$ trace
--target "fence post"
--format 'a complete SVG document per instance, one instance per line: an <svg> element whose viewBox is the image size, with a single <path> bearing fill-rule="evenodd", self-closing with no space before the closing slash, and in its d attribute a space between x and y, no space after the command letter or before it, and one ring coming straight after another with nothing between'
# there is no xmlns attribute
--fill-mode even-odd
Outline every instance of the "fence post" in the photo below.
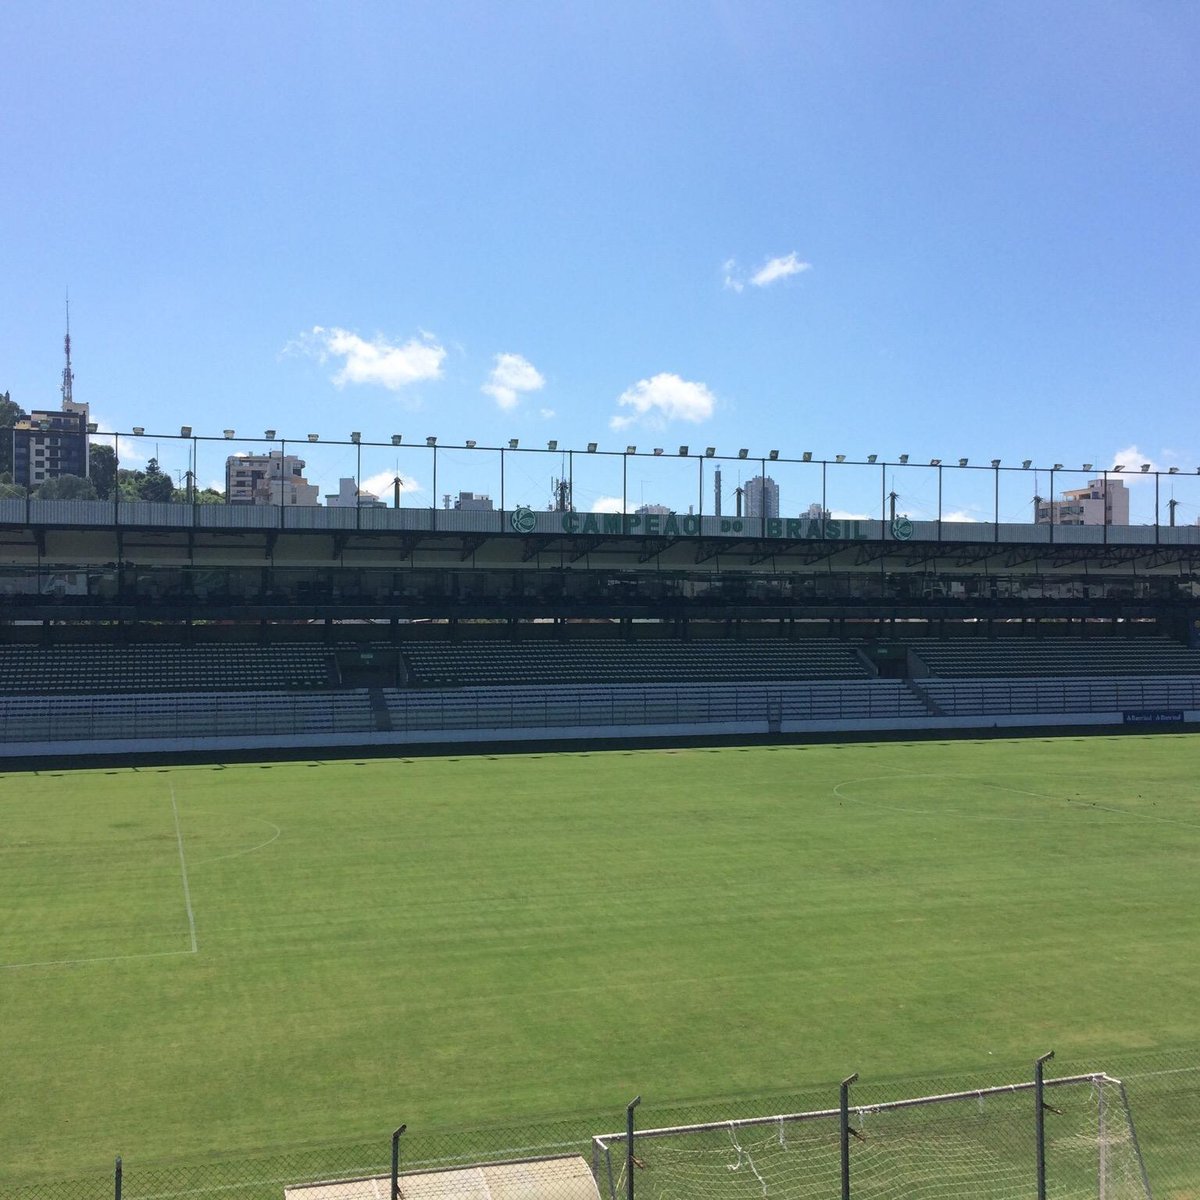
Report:
<svg viewBox="0 0 1200 1200"><path fill-rule="evenodd" d="M634 1200L634 1165L635 1161L634 1150L634 1109L642 1102L639 1094L627 1105L627 1117L626 1130L627 1134L626 1175L626 1200Z"/></svg>
<svg viewBox="0 0 1200 1200"><path fill-rule="evenodd" d="M1037 1200L1046 1200L1045 1128L1044 1123L1044 1064L1054 1057L1054 1052L1050 1051L1037 1059L1035 1063L1036 1140Z"/></svg>
<svg viewBox="0 0 1200 1200"><path fill-rule="evenodd" d="M122 1178L123 1172L122 1159L119 1154L115 1159L114 1193L115 1200L121 1200L122 1194Z"/></svg>
<svg viewBox="0 0 1200 1200"><path fill-rule="evenodd" d="M405 1131L407 1124L403 1124L393 1131L391 1142L391 1169L390 1192L391 1200L399 1200L399 1145L401 1136Z"/></svg>
<svg viewBox="0 0 1200 1200"><path fill-rule="evenodd" d="M840 1086L840 1140L841 1162L841 1200L850 1200L851 1193L850 1182L850 1146L849 1107L848 1102L850 1085L857 1081L859 1073L855 1073L843 1080Z"/></svg>

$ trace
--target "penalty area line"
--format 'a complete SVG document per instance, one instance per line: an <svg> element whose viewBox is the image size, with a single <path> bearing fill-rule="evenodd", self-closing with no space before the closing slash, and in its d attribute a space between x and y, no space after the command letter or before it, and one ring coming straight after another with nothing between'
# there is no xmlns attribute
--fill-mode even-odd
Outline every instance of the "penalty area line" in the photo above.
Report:
<svg viewBox="0 0 1200 1200"><path fill-rule="evenodd" d="M198 952L198 946L193 908L191 900L184 846L179 815L174 788L172 783L170 789L170 796L176 830L178 850L180 861L182 885L189 930L191 947L190 953L194 954Z"/></svg>

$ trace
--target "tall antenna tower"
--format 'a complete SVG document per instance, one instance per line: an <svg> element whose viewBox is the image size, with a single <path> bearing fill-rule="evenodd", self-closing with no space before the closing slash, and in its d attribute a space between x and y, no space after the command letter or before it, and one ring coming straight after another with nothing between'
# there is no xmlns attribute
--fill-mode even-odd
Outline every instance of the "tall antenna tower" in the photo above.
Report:
<svg viewBox="0 0 1200 1200"><path fill-rule="evenodd" d="M69 328L69 292L66 298L66 331L64 339L65 363L62 375L62 406L64 411L70 410L74 403L72 388L74 378L71 363L71 342Z"/></svg>

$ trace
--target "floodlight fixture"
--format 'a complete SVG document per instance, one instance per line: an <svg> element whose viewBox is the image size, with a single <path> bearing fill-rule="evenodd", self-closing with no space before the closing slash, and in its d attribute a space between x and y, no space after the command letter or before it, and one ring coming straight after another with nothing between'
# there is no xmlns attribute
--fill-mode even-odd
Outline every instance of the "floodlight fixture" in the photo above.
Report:
<svg viewBox="0 0 1200 1200"><path fill-rule="evenodd" d="M716 451L715 447L710 446L705 448L705 457L711 458L715 456Z"/></svg>
<svg viewBox="0 0 1200 1200"><path fill-rule="evenodd" d="M867 456L867 460L869 464L875 464L877 459L877 454L872 453Z"/></svg>
<svg viewBox="0 0 1200 1200"><path fill-rule="evenodd" d="M968 464L968 459L964 457L959 459L958 462L959 467L966 467Z"/></svg>
<svg viewBox="0 0 1200 1200"><path fill-rule="evenodd" d="M804 451L802 455L802 461L807 463L812 461L812 453L809 451Z"/></svg>
<svg viewBox="0 0 1200 1200"><path fill-rule="evenodd" d="M135 436L142 436L144 433L144 427L133 427L132 432ZM42 428L49 428L49 421L44 420L39 423ZM232 434L227 432L226 436L231 438Z"/></svg>
<svg viewBox="0 0 1200 1200"><path fill-rule="evenodd" d="M276 431L272 429L264 430L264 435L265 439L270 440L275 440L276 436Z"/></svg>
<svg viewBox="0 0 1200 1200"><path fill-rule="evenodd" d="M1001 464L1001 460L998 458L991 460L991 466L998 469Z"/></svg>
<svg viewBox="0 0 1200 1200"><path fill-rule="evenodd" d="M935 458L930 460L930 466L935 467L941 467L943 461L939 458Z"/></svg>
<svg viewBox="0 0 1200 1200"><path fill-rule="evenodd" d="M689 452L689 445L680 445L679 450L679 456L687 456Z"/></svg>
<svg viewBox="0 0 1200 1200"><path fill-rule="evenodd" d="M466 439L465 446L466 444L466 448L473 449L475 448L477 443L475 439Z"/></svg>
<svg viewBox="0 0 1200 1200"><path fill-rule="evenodd" d="M1121 473L1124 469L1124 464L1116 464L1110 469L1115 473Z"/></svg>
<svg viewBox="0 0 1200 1200"><path fill-rule="evenodd" d="M906 453L902 453L904 454L899 455L899 463L902 465L906 465L909 460L909 455Z"/></svg>
<svg viewBox="0 0 1200 1200"><path fill-rule="evenodd" d="M1025 459L1022 463L1022 469L1028 470L1032 464L1032 459Z"/></svg>
<svg viewBox="0 0 1200 1200"><path fill-rule="evenodd" d="M835 457L836 462L841 463L845 461L845 454L836 454Z"/></svg>
<svg viewBox="0 0 1200 1200"><path fill-rule="evenodd" d="M402 443L402 434L392 434L391 437L391 444L397 446Z"/></svg>
<svg viewBox="0 0 1200 1200"><path fill-rule="evenodd" d="M587 453L596 453L598 448L598 443L592 442L587 443Z"/></svg>
<svg viewBox="0 0 1200 1200"><path fill-rule="evenodd" d="M664 453L663 448L654 448L653 452L654 456L660 456Z"/></svg>
<svg viewBox="0 0 1200 1200"><path fill-rule="evenodd" d="M738 459L746 459L748 456L748 449L744 448L740 448L738 452Z"/></svg>
<svg viewBox="0 0 1200 1200"><path fill-rule="evenodd" d="M1093 463L1083 463L1081 469L1085 472L1091 472L1093 469Z"/></svg>
<svg viewBox="0 0 1200 1200"><path fill-rule="evenodd" d="M509 448L513 450L518 449L519 443L519 439L515 438L509 439Z"/></svg>
<svg viewBox="0 0 1200 1200"><path fill-rule="evenodd" d="M1151 463L1143 463L1140 468L1142 473L1148 473L1151 468Z"/></svg>
<svg viewBox="0 0 1200 1200"><path fill-rule="evenodd" d="M89 422L86 427L89 434L93 434L97 432L98 428L98 424L94 422ZM181 436L190 436L190 427L187 433Z"/></svg>
<svg viewBox="0 0 1200 1200"><path fill-rule="evenodd" d="M235 435L235 431L232 429L227 429L223 431L225 439L233 439ZM134 433L142 433L141 429L135 429Z"/></svg>
<svg viewBox="0 0 1200 1200"><path fill-rule="evenodd" d="M319 441L319 434L315 433L308 433L307 438L308 442L315 443Z"/></svg>
<svg viewBox="0 0 1200 1200"><path fill-rule="evenodd" d="M1055 471L1059 471L1063 469L1063 463L1055 463L1051 469Z"/></svg>
<svg viewBox="0 0 1200 1200"><path fill-rule="evenodd" d="M180 437L189 438L192 436L192 426L181 426L180 433ZM92 425L89 425L89 431L94 432L96 426Z"/></svg>
<svg viewBox="0 0 1200 1200"><path fill-rule="evenodd" d="M547 442L547 447L549 451L556 451L558 443L556 439L552 439Z"/></svg>
<svg viewBox="0 0 1200 1200"><path fill-rule="evenodd" d="M426 441L426 445L431 448L436 446L437 439L436 436L427 436Z"/></svg>
<svg viewBox="0 0 1200 1200"><path fill-rule="evenodd" d="M636 445L627 445L625 453L631 455L637 453L637 449Z"/></svg>
<svg viewBox="0 0 1200 1200"><path fill-rule="evenodd" d="M359 444L361 440L361 432L355 431L350 433L350 439L352 444Z"/></svg>
<svg viewBox="0 0 1200 1200"><path fill-rule="evenodd" d="M1179 469L1173 466L1168 469L1168 474L1174 475L1179 473Z"/></svg>
<svg viewBox="0 0 1200 1200"><path fill-rule="evenodd" d="M777 449L770 449L768 456L771 461L778 461L779 453Z"/></svg>

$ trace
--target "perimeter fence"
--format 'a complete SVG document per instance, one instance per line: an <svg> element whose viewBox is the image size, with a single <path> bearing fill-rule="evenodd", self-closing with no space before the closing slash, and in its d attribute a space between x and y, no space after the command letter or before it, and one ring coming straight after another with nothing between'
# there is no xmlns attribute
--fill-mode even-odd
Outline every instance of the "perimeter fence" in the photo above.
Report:
<svg viewBox="0 0 1200 1200"><path fill-rule="evenodd" d="M864 1076L799 1090L667 1104L650 1097L632 1109L618 1102L606 1113L514 1122L475 1128L405 1128L356 1144L295 1149L268 1155L183 1162L142 1161L133 1155L97 1162L93 1173L64 1178L49 1163L40 1178L0 1179L3 1200L392 1200L393 1166L403 1200L461 1200L519 1196L527 1200L750 1200L908 1197L1079 1200L1200 1195L1200 1049L1109 1054L1084 1060L1061 1056L1046 1064L1041 1106L1031 1063L995 1065L980 1070L877 1080Z"/></svg>

